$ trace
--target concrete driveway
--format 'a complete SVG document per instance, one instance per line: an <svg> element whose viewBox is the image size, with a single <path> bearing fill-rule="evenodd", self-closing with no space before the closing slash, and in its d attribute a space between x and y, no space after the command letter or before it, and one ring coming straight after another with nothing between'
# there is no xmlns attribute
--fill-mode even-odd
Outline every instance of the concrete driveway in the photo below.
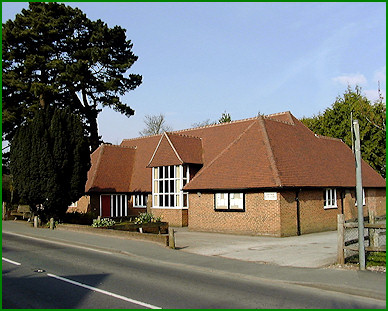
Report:
<svg viewBox="0 0 388 311"><path fill-rule="evenodd" d="M176 240L176 247L181 250L187 252L210 256L217 256L245 261L249 261L286 266L315 268L327 266L336 262L337 250L337 231L333 231L301 235L301 236L277 238L272 237L236 235L217 233L213 233L189 231L188 228L174 228Z"/></svg>

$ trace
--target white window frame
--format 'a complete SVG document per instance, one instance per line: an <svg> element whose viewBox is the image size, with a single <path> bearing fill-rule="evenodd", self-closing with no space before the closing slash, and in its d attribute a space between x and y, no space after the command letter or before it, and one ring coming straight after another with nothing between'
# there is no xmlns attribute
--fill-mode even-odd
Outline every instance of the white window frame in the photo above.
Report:
<svg viewBox="0 0 388 311"><path fill-rule="evenodd" d="M128 202L127 195L123 194L111 194L111 213L110 211L111 217L119 217L128 216Z"/></svg>
<svg viewBox="0 0 388 311"><path fill-rule="evenodd" d="M172 166L168 166L152 167L152 202L153 208L168 209L188 209L189 205L188 198L188 193L183 191L182 188L188 183L190 178L188 165L176 165ZM160 204L162 199L164 204Z"/></svg>
<svg viewBox="0 0 388 311"><path fill-rule="evenodd" d="M147 203L148 195L146 194L137 194L132 196L133 202L133 207L136 208L145 208L147 207Z"/></svg>
<svg viewBox="0 0 388 311"><path fill-rule="evenodd" d="M217 211L226 211L241 212L245 212L245 193L241 192L220 192L214 194L214 210ZM236 199L235 196L236 194L241 195L241 198ZM241 204L241 207L235 208L235 206L237 206ZM237 203L237 205L236 204L232 203Z"/></svg>
<svg viewBox="0 0 388 311"><path fill-rule="evenodd" d="M324 204L324 209L327 209L338 208L337 203L337 199L336 188L325 188L324 191L325 195Z"/></svg>
<svg viewBox="0 0 388 311"><path fill-rule="evenodd" d="M362 196L363 206L367 205L366 204L366 201L365 192L364 188L362 188ZM355 193L356 195L355 202L355 206L357 206L357 190Z"/></svg>

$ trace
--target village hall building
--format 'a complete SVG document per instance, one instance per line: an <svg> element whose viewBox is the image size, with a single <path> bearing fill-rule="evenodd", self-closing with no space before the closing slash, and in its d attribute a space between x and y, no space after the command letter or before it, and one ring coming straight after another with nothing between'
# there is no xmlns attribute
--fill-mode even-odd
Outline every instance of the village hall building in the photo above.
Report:
<svg viewBox="0 0 388 311"><path fill-rule="evenodd" d="M355 159L351 149L342 140L316 135L289 112L285 112L242 120L132 139L124 139L120 145L101 145L91 156L92 165L88 175L85 191L86 195L69 210L89 211L102 217L114 217L135 215L148 211L168 222L170 226L188 226L190 230L276 236L289 236L336 229L337 214L344 213L346 219L357 218L357 208L355 202ZM373 210L378 217L386 214L386 181L363 160L362 169L364 215Z"/></svg>

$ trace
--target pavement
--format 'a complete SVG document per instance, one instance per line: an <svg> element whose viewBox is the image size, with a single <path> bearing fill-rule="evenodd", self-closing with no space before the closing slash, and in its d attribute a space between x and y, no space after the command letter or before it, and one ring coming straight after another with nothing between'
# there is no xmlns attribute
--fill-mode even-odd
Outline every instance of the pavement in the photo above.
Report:
<svg viewBox="0 0 388 311"><path fill-rule="evenodd" d="M264 279L270 282L289 283L343 293L382 300L386 301L386 274L381 272L337 269L327 268L329 264L335 262L336 252L336 232L329 232L303 235L298 237L281 238L248 236L199 232L192 232L185 228L176 228L176 251L152 242L135 240L128 238L104 236L88 233L63 230L36 229L26 222L18 221L2 221L2 232L7 234L20 235L35 239L41 239L57 244L64 244L75 247L104 250L139 258L141 260L167 263L193 270L233 275L239 277Z"/></svg>
<svg viewBox="0 0 388 311"><path fill-rule="evenodd" d="M189 231L187 227L183 228L179 228L175 227L176 244L178 248L184 251L197 254L209 256L215 256L246 261L284 266L317 268L324 267L336 263L337 257L337 232L333 231L301 235L302 236L285 237L251 236Z"/></svg>

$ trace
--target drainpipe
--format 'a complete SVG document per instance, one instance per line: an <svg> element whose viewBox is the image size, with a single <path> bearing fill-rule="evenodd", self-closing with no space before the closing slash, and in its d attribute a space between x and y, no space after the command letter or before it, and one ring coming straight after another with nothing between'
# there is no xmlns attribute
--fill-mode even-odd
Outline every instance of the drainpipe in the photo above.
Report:
<svg viewBox="0 0 388 311"><path fill-rule="evenodd" d="M345 192L343 189L340 194L341 202L341 213L344 214L344 204Z"/></svg>
<svg viewBox="0 0 388 311"><path fill-rule="evenodd" d="M300 224L300 206L299 197L300 189L297 189L295 195L296 207L297 215L296 213L297 219L297 235L299 236L301 235Z"/></svg>

